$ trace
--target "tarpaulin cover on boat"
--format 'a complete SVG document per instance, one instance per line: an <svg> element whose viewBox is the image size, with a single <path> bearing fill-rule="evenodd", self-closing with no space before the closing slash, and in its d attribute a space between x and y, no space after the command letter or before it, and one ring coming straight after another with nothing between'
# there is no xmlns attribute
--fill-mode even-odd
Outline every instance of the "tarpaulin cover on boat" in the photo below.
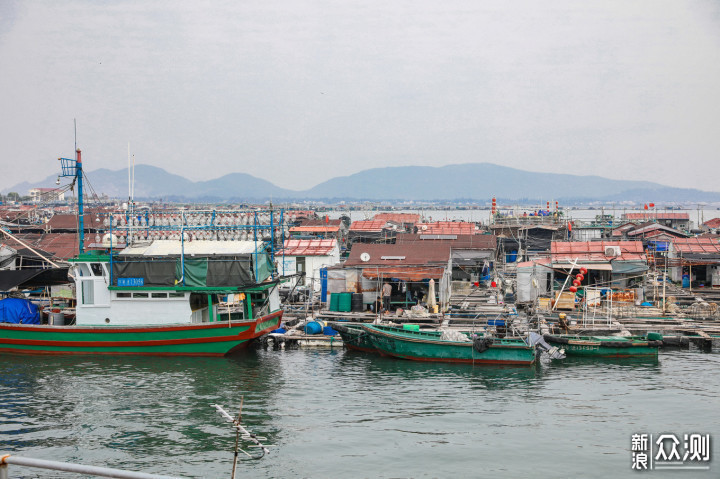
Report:
<svg viewBox="0 0 720 479"><path fill-rule="evenodd" d="M0 322L4 323L25 324L41 324L40 315L37 306L26 299L14 298L7 298L0 301Z"/></svg>
<svg viewBox="0 0 720 479"><path fill-rule="evenodd" d="M136 260L131 259L113 262L113 282L116 286L119 278L143 278L143 286L174 286L177 282L189 287L236 287L254 284L255 281L251 255L243 257L230 259L198 258L187 258L183 261L179 258L158 261ZM262 282L270 276L266 254L258 254L258 276Z"/></svg>
<svg viewBox="0 0 720 479"><path fill-rule="evenodd" d="M116 286L118 278L143 278L144 282L144 286L174 286L176 277L175 276L176 262L174 258L173 259L164 261L114 261L112 265L113 282Z"/></svg>
<svg viewBox="0 0 720 479"><path fill-rule="evenodd" d="M4 270L0 271L0 291L8 291L16 287L28 288L63 284L70 282L68 278L68 268L60 268L44 269L35 268L31 269L11 270Z"/></svg>

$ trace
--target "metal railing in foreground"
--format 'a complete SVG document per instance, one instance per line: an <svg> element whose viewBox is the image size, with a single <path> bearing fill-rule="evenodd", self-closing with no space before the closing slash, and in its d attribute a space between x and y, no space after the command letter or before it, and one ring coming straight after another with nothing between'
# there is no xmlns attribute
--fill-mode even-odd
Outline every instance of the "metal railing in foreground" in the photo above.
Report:
<svg viewBox="0 0 720 479"><path fill-rule="evenodd" d="M13 465L50 470L60 471L103 477L127 479L180 479L176 476L166 476L143 473L110 468L105 467L91 466L62 462L38 459L12 455L8 454L0 454L0 479L7 479L10 477L8 471L8 465Z"/></svg>

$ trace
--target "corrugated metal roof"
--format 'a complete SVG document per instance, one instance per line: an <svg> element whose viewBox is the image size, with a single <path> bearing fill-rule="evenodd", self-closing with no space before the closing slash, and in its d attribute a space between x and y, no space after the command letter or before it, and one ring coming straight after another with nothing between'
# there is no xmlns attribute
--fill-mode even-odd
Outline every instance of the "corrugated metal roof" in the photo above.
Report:
<svg viewBox="0 0 720 479"><path fill-rule="evenodd" d="M332 233L337 232L341 229L339 225L337 226L303 226L291 227L289 231L291 233Z"/></svg>
<svg viewBox="0 0 720 479"><path fill-rule="evenodd" d="M298 226L300 227L321 226L335 226L339 227L343 224L341 219L307 219L302 221Z"/></svg>
<svg viewBox="0 0 720 479"><path fill-rule="evenodd" d="M262 243L251 241L217 241L195 240L184 242L184 255L189 256L195 255L202 256L220 255L225 256L242 255L251 254L262 247ZM181 255L183 247L182 242L178 240L156 240L149 244L135 245L124 249L118 254L133 256L177 256Z"/></svg>
<svg viewBox="0 0 720 479"><path fill-rule="evenodd" d="M438 222L428 223L417 223L418 232L422 234L476 234L478 230L477 226L473 223L467 222L439 221Z"/></svg>
<svg viewBox="0 0 720 479"><path fill-rule="evenodd" d="M47 226L53 229L78 230L78 217L73 214L56 214L48 221ZM96 215L92 213L85 213L83 216L85 230L93 228L94 229L103 228L103 221Z"/></svg>
<svg viewBox="0 0 720 479"><path fill-rule="evenodd" d="M388 221L396 223L409 223L416 224L420 219L420 214L404 213L377 213L373 218L374 220L383 221Z"/></svg>
<svg viewBox="0 0 720 479"><path fill-rule="evenodd" d="M454 249L483 250L495 250L497 243L497 239L495 235L466 234L449 235L450 237L454 237L454 239L442 237L447 235L442 235L437 239L434 238L435 234L428 234L424 231L422 234L398 233L396 240L396 244L411 244L415 243L428 244L448 244Z"/></svg>
<svg viewBox="0 0 720 479"><path fill-rule="evenodd" d="M337 248L337 239L318 239L300 240L290 239L284 241L284 249L276 254L283 254L287 256L326 256L332 254Z"/></svg>
<svg viewBox="0 0 720 479"><path fill-rule="evenodd" d="M49 233L45 234L23 234L15 235L16 238L35 249L47 253L57 259L65 260L74 257L78 254L78 238L76 233ZM5 237L3 243L19 251L27 248L21 243L11 238ZM35 256L31 251L29 256Z"/></svg>
<svg viewBox="0 0 720 479"><path fill-rule="evenodd" d="M564 262L571 262L577 259L580 262L606 262L616 260L620 261L637 260L646 260L646 256L644 252L642 241L601 241L579 242L567 242L553 241L551 244L551 255L553 263ZM605 256L605 248L613 246L620 248L620 256Z"/></svg>
<svg viewBox="0 0 720 479"><path fill-rule="evenodd" d="M349 231L381 232L386 226L387 222L379 220L362 220L358 221L354 221L350 226Z"/></svg>
<svg viewBox="0 0 720 479"><path fill-rule="evenodd" d="M352 248L349 256L345 263L346 266L361 266L365 267L388 266L423 265L436 264L447 264L450 259L450 246L446 244L370 244L356 243ZM384 256L405 256L404 260L390 259L380 259ZM368 261L362 261L361 256L365 252L369 257Z"/></svg>
<svg viewBox="0 0 720 479"><path fill-rule="evenodd" d="M627 213L623 215L623 218L627 220L649 220L653 219L662 220L689 220L689 213L680 213L650 212L648 213Z"/></svg>
<svg viewBox="0 0 720 479"><path fill-rule="evenodd" d="M368 279L387 278L396 278L405 281L421 281L425 279L441 279L445 270L443 267L435 267L409 266L406 267L367 268L363 270L362 275Z"/></svg>
<svg viewBox="0 0 720 479"><path fill-rule="evenodd" d="M700 254L704 253L709 254L715 254L720 253L720 243L716 239L705 237L698 237L694 238L673 239L672 242L674 250L682 254L696 253Z"/></svg>

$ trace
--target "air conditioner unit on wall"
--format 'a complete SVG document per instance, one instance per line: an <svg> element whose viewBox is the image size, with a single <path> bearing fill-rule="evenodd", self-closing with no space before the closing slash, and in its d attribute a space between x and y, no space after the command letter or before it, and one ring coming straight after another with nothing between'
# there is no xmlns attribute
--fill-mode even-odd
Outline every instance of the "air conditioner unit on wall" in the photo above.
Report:
<svg viewBox="0 0 720 479"><path fill-rule="evenodd" d="M621 248L618 246L605 246L604 251L605 256L610 257L617 257L621 256Z"/></svg>

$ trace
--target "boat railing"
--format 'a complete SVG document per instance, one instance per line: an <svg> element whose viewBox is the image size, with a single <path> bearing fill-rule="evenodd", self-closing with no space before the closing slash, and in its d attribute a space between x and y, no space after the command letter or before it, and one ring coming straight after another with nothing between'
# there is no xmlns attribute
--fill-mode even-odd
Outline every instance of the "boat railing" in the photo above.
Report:
<svg viewBox="0 0 720 479"><path fill-rule="evenodd" d="M0 454L0 479L9 479L8 465L12 465L49 470L67 472L98 477L106 477L130 479L179 479L179 476L165 476L97 466L92 466L63 462L31 458L6 454Z"/></svg>

